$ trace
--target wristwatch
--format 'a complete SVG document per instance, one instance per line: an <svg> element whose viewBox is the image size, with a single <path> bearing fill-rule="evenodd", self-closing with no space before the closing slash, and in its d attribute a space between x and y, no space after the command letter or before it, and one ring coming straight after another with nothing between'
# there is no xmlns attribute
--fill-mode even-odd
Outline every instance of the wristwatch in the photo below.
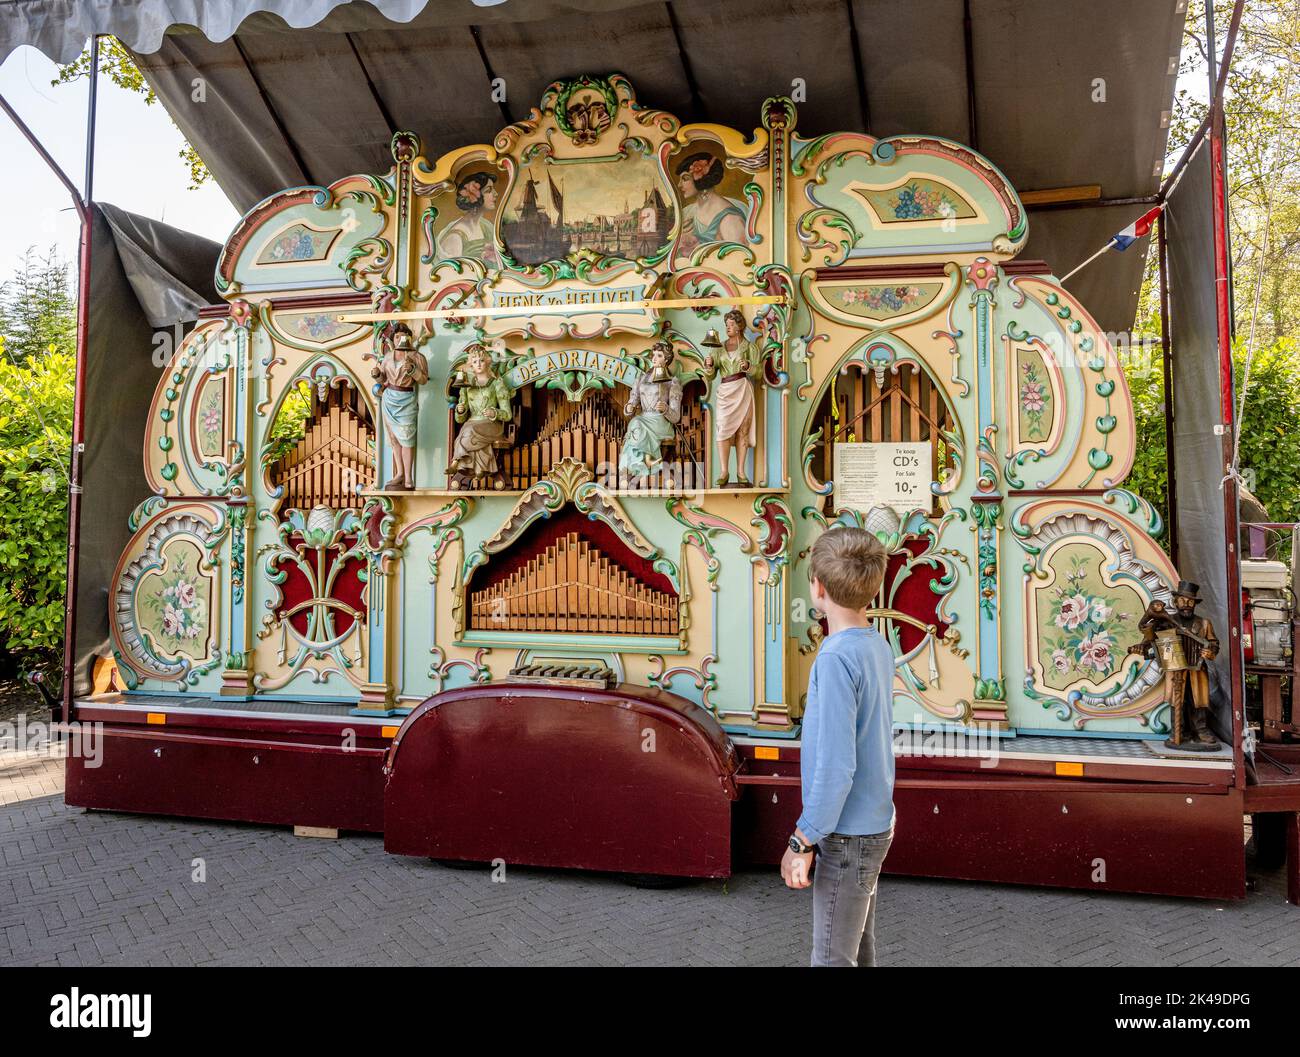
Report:
<svg viewBox="0 0 1300 1057"><path fill-rule="evenodd" d="M795 835L791 835L788 839L788 847L796 854L806 854L815 851L815 844L805 844Z"/></svg>

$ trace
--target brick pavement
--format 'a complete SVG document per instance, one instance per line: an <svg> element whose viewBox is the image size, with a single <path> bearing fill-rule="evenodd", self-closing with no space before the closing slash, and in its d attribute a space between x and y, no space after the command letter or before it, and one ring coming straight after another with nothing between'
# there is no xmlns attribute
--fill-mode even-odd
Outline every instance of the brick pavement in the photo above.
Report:
<svg viewBox="0 0 1300 1057"><path fill-rule="evenodd" d="M337 841L296 838L280 828L81 812L61 803L62 760L0 750L0 964L297 965L367 964L536 965L798 965L806 961L809 897L784 890L773 871L746 872L731 879L665 891L640 891L613 877L513 867L504 883L493 883L485 869L459 870L385 853L377 836L347 836ZM883 878L878 932L881 962L890 965L1300 965L1300 909L1285 904L1281 873L1273 873L1243 902L1217 903L892 877ZM192 881L196 858L204 860L206 882Z"/></svg>
<svg viewBox="0 0 1300 1057"><path fill-rule="evenodd" d="M22 751L0 748L0 806L62 793L64 788L63 765L65 746L59 743L51 751L48 746Z"/></svg>

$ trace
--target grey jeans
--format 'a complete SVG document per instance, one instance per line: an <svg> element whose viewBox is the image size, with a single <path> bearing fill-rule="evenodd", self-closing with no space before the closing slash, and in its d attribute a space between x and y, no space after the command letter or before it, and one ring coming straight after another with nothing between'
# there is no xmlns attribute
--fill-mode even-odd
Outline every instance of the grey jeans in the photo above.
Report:
<svg viewBox="0 0 1300 1057"><path fill-rule="evenodd" d="M831 834L818 844L819 853L815 860L813 882L813 939L812 966L875 966L874 928L878 876L894 835L892 828L882 833L866 836Z"/></svg>

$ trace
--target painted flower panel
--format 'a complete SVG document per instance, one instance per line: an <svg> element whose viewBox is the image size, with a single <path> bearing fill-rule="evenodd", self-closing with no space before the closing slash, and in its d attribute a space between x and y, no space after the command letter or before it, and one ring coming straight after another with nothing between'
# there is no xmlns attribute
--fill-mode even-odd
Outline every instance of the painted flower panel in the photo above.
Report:
<svg viewBox="0 0 1300 1057"><path fill-rule="evenodd" d="M901 223L913 221L969 219L977 215L969 202L953 189L935 180L918 178L910 180L902 186L885 190L861 192L881 221L888 223Z"/></svg>
<svg viewBox="0 0 1300 1057"><path fill-rule="evenodd" d="M1041 357L1035 352L1026 355L1022 350L1019 365L1020 369L1018 395L1021 439L1025 441L1046 441L1050 435L1054 418L1052 392Z"/></svg>
<svg viewBox="0 0 1300 1057"><path fill-rule="evenodd" d="M850 314L876 320L881 320L921 308L933 301L942 289L941 284L892 284L831 288L826 292L830 301Z"/></svg>
<svg viewBox="0 0 1300 1057"><path fill-rule="evenodd" d="M200 453L207 459L222 455L224 435L225 392L224 379L215 378L208 381L199 396L196 411L196 424L197 442Z"/></svg>
<svg viewBox="0 0 1300 1057"><path fill-rule="evenodd" d="M258 264L267 264L323 260L338 233L316 231L301 224L296 224L287 229L266 246L258 258Z"/></svg>
<svg viewBox="0 0 1300 1057"><path fill-rule="evenodd" d="M287 331L298 337L313 341L327 341L349 331L357 329L355 324L346 323L338 320L336 315L327 313L311 313L281 318L280 325Z"/></svg>
<svg viewBox="0 0 1300 1057"><path fill-rule="evenodd" d="M198 546L189 539L176 539L163 547L163 567L141 580L136 601L138 625L159 655L171 659L187 656L196 661L206 659L208 651L207 639L210 620L210 577L199 570L203 556Z"/></svg>
<svg viewBox="0 0 1300 1057"><path fill-rule="evenodd" d="M1132 588L1106 585L1102 576L1100 555L1091 547L1085 545L1063 548L1051 562L1058 583L1037 593L1039 612L1039 662L1047 684L1059 690L1080 682L1101 683L1117 673L1125 662L1127 644L1136 637L1136 618L1142 603Z"/></svg>

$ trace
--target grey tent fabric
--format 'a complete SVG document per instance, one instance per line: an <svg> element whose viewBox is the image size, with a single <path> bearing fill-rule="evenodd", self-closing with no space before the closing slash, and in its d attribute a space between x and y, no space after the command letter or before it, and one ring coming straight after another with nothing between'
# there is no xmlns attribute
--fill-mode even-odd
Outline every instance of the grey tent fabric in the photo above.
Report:
<svg viewBox="0 0 1300 1057"><path fill-rule="evenodd" d="M162 328L197 321L199 309L220 301L214 285L215 262L221 247L216 243L131 213L107 203L99 203L99 209L110 226L117 255L141 310L150 326Z"/></svg>
<svg viewBox="0 0 1300 1057"><path fill-rule="evenodd" d="M77 615L74 643L74 692L88 691L93 657L109 655L108 615L110 582L118 560L129 539L128 518L137 505L151 494L143 474L143 446L150 402L177 333L185 333L203 302L218 302L211 280L220 248L216 243L108 205L96 205L93 223L90 298L86 375L85 448L83 459L83 517L78 564ZM167 344L154 344L160 331L172 339Z"/></svg>
<svg viewBox="0 0 1300 1057"><path fill-rule="evenodd" d="M1174 417L1174 464L1177 476L1177 544L1180 575L1200 585L1201 612L1210 618L1219 633L1222 648L1213 669L1215 724L1221 737L1231 740L1232 725L1229 698L1229 650L1234 647L1228 628L1226 507L1222 484L1225 468L1222 439L1213 429L1221 420L1217 314L1215 292L1212 196L1209 144L1202 141L1170 195L1167 206L1172 384Z"/></svg>
<svg viewBox="0 0 1300 1057"><path fill-rule="evenodd" d="M236 206L244 211L283 187L327 183L352 173L387 169L390 134L401 127L421 134L431 157L471 142L490 142L501 125L526 115L551 79L618 70L630 78L644 101L688 119L753 128L763 98L802 90L798 131L806 136L841 130L942 134L986 153L1020 191L1096 183L1111 199L1151 195L1158 187L1186 7L1168 0L1094 0L1085 6L1034 0L969 0L971 61L968 69L961 0L775 0L757 7L749 0L513 0L486 8L469 0L376 0L343 4L335 0L123 0L110 5L94 0L0 0L0 57L17 43L33 43L64 60L73 57L72 41L93 31L116 33L133 50L150 84ZM1062 275L1145 210L1134 207L1031 211L1026 258L1042 257ZM1107 331L1131 327L1145 244L1086 268L1070 285ZM491 97L492 78L504 78L505 103Z"/></svg>
<svg viewBox="0 0 1300 1057"><path fill-rule="evenodd" d="M1059 210L1029 211L1029 240L1020 258L1046 260L1055 274L1064 275L1105 245L1111 237L1149 209L1151 205L1139 204L1129 207L1102 207ZM1134 322L1147 254L1148 238L1143 238L1122 252L1112 250L1072 277L1065 285L1094 317L1104 332L1119 333L1131 330Z"/></svg>
<svg viewBox="0 0 1300 1057"><path fill-rule="evenodd" d="M195 30L211 42L226 42L237 32L263 28L302 29L313 27L328 19L332 29L345 32L371 25L376 14L391 23L407 24L423 13L428 21L462 25L486 21L548 18L574 11L601 12L645 0L514 0L507 9L505 0L269 0L0 0L0 62L18 45L34 46L58 63L69 63L79 56L91 35L113 35L134 52L147 53L158 51L165 34L178 27Z"/></svg>

